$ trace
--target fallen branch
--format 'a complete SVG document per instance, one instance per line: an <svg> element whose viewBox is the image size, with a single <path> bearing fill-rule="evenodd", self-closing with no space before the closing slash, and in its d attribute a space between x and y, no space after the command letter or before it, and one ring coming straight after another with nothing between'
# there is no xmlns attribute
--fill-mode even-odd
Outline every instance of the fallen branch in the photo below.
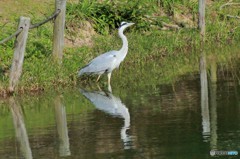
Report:
<svg viewBox="0 0 240 159"><path fill-rule="evenodd" d="M172 24L168 24L164 22L162 22L162 25L166 27L175 29L179 29L181 28L177 25Z"/></svg>
<svg viewBox="0 0 240 159"><path fill-rule="evenodd" d="M240 19L240 16L228 15L230 14L226 15L228 18L233 18Z"/></svg>
<svg viewBox="0 0 240 159"><path fill-rule="evenodd" d="M221 6L220 5L220 9L221 11L224 7L234 5L240 5L240 3L235 3L231 1L233 0L230 0L230 1L226 3Z"/></svg>
<svg viewBox="0 0 240 159"><path fill-rule="evenodd" d="M228 0L230 1L220 6L220 10L221 10L225 7L234 5L237 6L235 5L240 5L240 3L236 3L232 2L234 0ZM236 16L228 14L226 15L225 16L229 18L233 18L240 19L240 17L238 16Z"/></svg>

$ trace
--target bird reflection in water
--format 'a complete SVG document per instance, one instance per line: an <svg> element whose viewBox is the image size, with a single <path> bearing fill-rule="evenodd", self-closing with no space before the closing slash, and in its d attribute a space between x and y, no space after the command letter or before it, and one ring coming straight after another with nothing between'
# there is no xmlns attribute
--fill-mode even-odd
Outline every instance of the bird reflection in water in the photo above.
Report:
<svg viewBox="0 0 240 159"><path fill-rule="evenodd" d="M122 102L119 98L113 95L112 92L111 85L108 86L108 91L102 91L99 86L99 91L89 91L82 89L80 89L80 92L89 100L93 103L96 108L114 117L119 117L124 119L124 124L121 130L121 138L124 144L124 149L131 149L132 147L132 141L131 136L130 136L126 133L130 126L130 115L128 109Z"/></svg>

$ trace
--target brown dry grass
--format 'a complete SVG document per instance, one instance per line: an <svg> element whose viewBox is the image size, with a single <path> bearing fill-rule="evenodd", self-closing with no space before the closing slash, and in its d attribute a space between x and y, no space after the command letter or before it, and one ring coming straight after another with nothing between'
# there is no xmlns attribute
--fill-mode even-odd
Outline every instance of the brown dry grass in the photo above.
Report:
<svg viewBox="0 0 240 159"><path fill-rule="evenodd" d="M92 36L96 35L96 33L93 28L91 24L87 21L82 21L81 24L80 22L78 27L77 27L73 25L68 25L68 29L69 35L68 33L65 37L65 43L67 47L71 47L88 46L92 46L93 44ZM75 33L71 35L71 33Z"/></svg>

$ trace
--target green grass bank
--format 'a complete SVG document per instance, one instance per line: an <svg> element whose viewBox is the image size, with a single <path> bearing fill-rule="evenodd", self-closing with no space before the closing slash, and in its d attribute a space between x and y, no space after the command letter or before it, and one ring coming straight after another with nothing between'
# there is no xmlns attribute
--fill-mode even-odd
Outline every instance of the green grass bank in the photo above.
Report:
<svg viewBox="0 0 240 159"><path fill-rule="evenodd" d="M51 88L60 89L66 87L73 87L84 81L77 78L77 71L91 59L100 54L113 49L117 49L121 47L121 41L118 37L117 32L117 27L122 20L134 22L137 24L125 32L129 42L129 52L119 71L114 71L113 78L113 85L118 82L118 85L135 84L144 84L144 78L151 83L158 81L159 84L175 82L179 76L198 71L198 65L200 53L200 41L199 32L197 28L198 4L198 0L162 0L114 1L96 1L92 2L88 0L78 1L67 1L64 59L62 65L56 65L53 61L51 56L52 48L52 37L53 23L48 23L36 29L30 31L28 39L23 68L23 73L17 89L17 93L53 89ZM236 46L240 38L239 20L228 15L238 16L239 5L224 6L228 1L224 0L214 1L207 0L206 17L206 46L205 51L210 60L213 55L218 55L215 62L223 64L230 62L232 63L231 59L237 59L238 55ZM49 15L54 12L54 1L40 0L29 1L23 0L15 1L9 0L5 0L0 2L0 33L1 31L0 39L5 38L15 31L18 23L18 20L21 15L30 17L33 23L39 22ZM2 97L6 92L9 79L9 71L12 61L14 40L12 40L0 46L0 90ZM237 51L232 51L233 46ZM101 80L103 86L105 80Z"/></svg>

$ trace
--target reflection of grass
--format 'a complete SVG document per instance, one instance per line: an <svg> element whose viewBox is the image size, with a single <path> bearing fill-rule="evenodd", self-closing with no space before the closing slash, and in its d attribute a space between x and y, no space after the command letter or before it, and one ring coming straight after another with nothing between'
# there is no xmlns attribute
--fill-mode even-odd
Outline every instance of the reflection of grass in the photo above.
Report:
<svg viewBox="0 0 240 159"><path fill-rule="evenodd" d="M19 105L22 109L26 127L28 130L28 135L31 135L39 131L41 135L49 133L47 128L55 126L55 122L56 124L55 118L54 101L58 95L54 92L49 92L43 95L39 94L37 98L34 96L21 96L20 98L16 98L16 101L18 101ZM88 100L83 97L77 89L73 89L63 93L60 98L62 98L60 106L64 106L66 111L67 119L69 120L73 120L75 115L77 115L77 120L84 122L88 116L96 108L90 104ZM14 129L12 115L9 107L9 103L6 99L5 101L0 103L0 113L1 117L0 122L0 129L5 131L0 132L0 141L7 137L11 137L15 135L13 129Z"/></svg>

